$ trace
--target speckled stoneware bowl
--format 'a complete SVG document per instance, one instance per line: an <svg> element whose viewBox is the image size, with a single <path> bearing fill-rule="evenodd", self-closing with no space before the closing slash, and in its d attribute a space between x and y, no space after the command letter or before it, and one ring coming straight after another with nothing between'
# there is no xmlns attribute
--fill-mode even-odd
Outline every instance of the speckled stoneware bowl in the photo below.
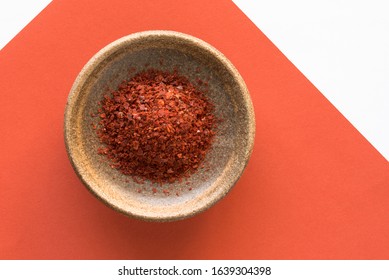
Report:
<svg viewBox="0 0 389 280"><path fill-rule="evenodd" d="M66 148L71 162L79 178L96 197L114 209L129 216L152 221L171 221L190 217L209 208L226 195L239 179L252 153L255 131L255 121L252 103L246 85L236 69L227 58L212 46L192 36L172 31L146 31L124 37L108 45L91 58L79 74L70 92L65 112L64 129ZM97 113L99 102L108 89L116 89L120 83L146 68L152 68L171 71L176 68L180 74L187 77L195 84L200 79L208 82L208 96L215 105L215 115L223 121L218 126L214 142L205 159L205 168L199 170L188 179L190 185L185 181L167 185L173 195L150 191L153 187L160 188L149 182L140 183L110 167L109 162L96 151L101 144L91 124L99 122L93 114Z"/></svg>

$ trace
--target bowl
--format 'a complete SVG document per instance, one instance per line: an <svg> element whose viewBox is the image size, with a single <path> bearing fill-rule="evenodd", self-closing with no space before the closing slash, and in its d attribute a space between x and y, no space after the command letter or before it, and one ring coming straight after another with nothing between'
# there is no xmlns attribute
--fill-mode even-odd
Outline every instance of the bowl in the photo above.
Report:
<svg viewBox="0 0 389 280"><path fill-rule="evenodd" d="M67 153L75 172L89 191L108 206L128 216L150 221L171 221L187 218L208 209L225 196L234 186L246 167L253 148L255 129L255 120L253 107L247 87L238 71L224 55L209 44L195 37L178 32L157 30L135 33L116 40L105 47L92 57L82 69L71 88L66 105L64 121L64 136ZM100 102L109 89L117 89L121 83L137 73L148 68L158 69L164 71L177 71L199 87L204 86L198 81L207 81L207 97L215 105L214 113L219 121L213 143L204 160L204 168L200 168L186 180L160 186L146 180L141 182L112 168L110 164L98 151L101 143L94 127ZM165 187L169 189L168 195L160 190Z"/></svg>

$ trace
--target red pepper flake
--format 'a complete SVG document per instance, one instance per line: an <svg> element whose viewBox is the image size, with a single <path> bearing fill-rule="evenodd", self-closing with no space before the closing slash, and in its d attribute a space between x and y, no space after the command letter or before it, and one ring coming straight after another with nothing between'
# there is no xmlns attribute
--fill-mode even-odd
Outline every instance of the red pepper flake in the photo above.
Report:
<svg viewBox="0 0 389 280"><path fill-rule="evenodd" d="M201 166L206 155L212 144L215 135L216 119L213 114L214 106L202 91L197 88L186 77L179 75L177 71L171 72L166 72L153 69L148 69L137 74L127 81L123 81L116 90L104 96L100 103L98 114L100 118L96 131L103 146L98 149L99 153L105 155L113 168L117 169L123 174L132 176L135 182L141 183L145 180L160 184L178 182L192 174ZM153 187L152 192L156 193L157 189Z"/></svg>
<svg viewBox="0 0 389 280"><path fill-rule="evenodd" d="M170 195L170 191L166 189L164 189L163 192L165 195Z"/></svg>
<svg viewBox="0 0 389 280"><path fill-rule="evenodd" d="M138 150L139 146L139 142L135 140L134 142L133 140L133 148L134 150Z"/></svg>
<svg viewBox="0 0 389 280"><path fill-rule="evenodd" d="M133 177L133 181L138 184L144 184L144 181L143 180L138 178L139 177Z"/></svg>

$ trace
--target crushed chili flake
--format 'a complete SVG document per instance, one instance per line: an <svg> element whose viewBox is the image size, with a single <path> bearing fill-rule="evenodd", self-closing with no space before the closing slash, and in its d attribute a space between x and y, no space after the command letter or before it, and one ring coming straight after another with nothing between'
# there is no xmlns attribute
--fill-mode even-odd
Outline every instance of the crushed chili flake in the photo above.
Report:
<svg viewBox="0 0 389 280"><path fill-rule="evenodd" d="M195 87L188 79L177 72L168 72L152 69L148 69L137 74L129 80L122 83L115 92L105 95L100 104L98 115L100 119L97 134L104 147L98 148L98 153L105 155L111 161L111 166L126 175L132 175L136 181L140 180L149 180L154 183L173 183L194 173L201 166L207 152L210 148L215 135L215 127L216 119L213 113L214 106L201 90Z"/></svg>

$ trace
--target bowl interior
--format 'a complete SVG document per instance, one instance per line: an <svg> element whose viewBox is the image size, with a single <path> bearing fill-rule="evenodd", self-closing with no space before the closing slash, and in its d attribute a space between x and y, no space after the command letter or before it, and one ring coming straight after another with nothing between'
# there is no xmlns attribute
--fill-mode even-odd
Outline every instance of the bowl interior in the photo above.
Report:
<svg viewBox="0 0 389 280"><path fill-rule="evenodd" d="M254 117L251 102L245 85L239 74L225 57L209 45L195 38L175 32L146 32L125 37L109 45L93 57L83 69L74 84L69 97L65 115L65 139L70 159L77 173L88 188L99 198L112 207L128 215L150 220L173 220L188 217L208 208L225 195L235 183L243 171L252 150L254 133ZM200 169L187 180L161 186L146 182L140 183L112 168L107 160L96 151L102 146L92 125L98 124L98 118L93 116L98 111L100 99L111 90L115 90L123 80L128 80L137 73L149 68L171 71L176 70L203 90L207 90L207 95L215 107L215 116L222 121L217 126L215 140L205 159L204 168Z"/></svg>

